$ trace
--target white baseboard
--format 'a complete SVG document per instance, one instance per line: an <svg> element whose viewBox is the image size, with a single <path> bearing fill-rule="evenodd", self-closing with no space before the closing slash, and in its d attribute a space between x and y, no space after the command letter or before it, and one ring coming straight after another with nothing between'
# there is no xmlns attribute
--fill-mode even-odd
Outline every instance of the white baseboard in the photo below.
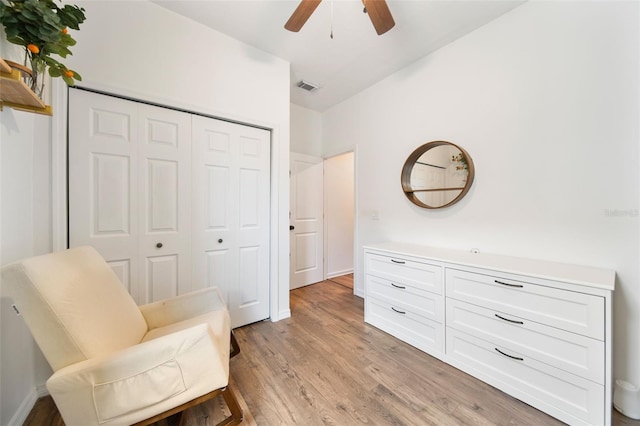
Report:
<svg viewBox="0 0 640 426"><path fill-rule="evenodd" d="M33 388L32 390L26 397L16 412L13 416L9 421L8 426L20 426L24 423L34 406L38 398L38 392L37 388Z"/></svg>
<svg viewBox="0 0 640 426"><path fill-rule="evenodd" d="M347 270L331 272L332 273L327 273L327 278L325 279L329 279L344 275L351 274L354 272L353 269L347 269Z"/></svg>
<svg viewBox="0 0 640 426"><path fill-rule="evenodd" d="M37 397L39 398L50 395L47 389L45 384L44 383L36 386Z"/></svg>
<svg viewBox="0 0 640 426"><path fill-rule="evenodd" d="M291 313L290 309L279 311L277 319L272 317L272 322L275 322L291 317Z"/></svg>

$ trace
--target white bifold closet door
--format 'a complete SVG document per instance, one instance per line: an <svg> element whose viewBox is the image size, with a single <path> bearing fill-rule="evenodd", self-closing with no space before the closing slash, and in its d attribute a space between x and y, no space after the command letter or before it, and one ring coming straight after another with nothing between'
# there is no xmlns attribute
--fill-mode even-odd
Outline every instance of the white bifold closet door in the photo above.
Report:
<svg viewBox="0 0 640 426"><path fill-rule="evenodd" d="M71 89L69 96L69 246L92 245L102 254L139 305L210 286L219 286L227 300L234 327L267 318L269 314L268 300L269 286L269 193L270 135L268 131L86 91ZM228 150L226 162L210 162L210 153ZM250 241L244 236L249 229L259 236ZM240 159L261 156L250 165Z"/></svg>
<svg viewBox="0 0 640 426"><path fill-rule="evenodd" d="M226 299L231 313L232 328L269 317L269 262L270 150L270 133L264 130L194 115L193 120L193 176L194 224L193 241L194 275L199 278L194 283L194 288L218 286Z"/></svg>

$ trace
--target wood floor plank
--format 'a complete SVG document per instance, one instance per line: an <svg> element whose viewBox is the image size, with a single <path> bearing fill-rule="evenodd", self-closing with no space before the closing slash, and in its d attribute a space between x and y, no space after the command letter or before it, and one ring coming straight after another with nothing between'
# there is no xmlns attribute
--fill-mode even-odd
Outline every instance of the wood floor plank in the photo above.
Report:
<svg viewBox="0 0 640 426"><path fill-rule="evenodd" d="M364 301L354 295L351 288L333 280L300 288L291 292L291 318L275 322L264 321L237 329L235 333L242 352L229 362L232 378L242 409L248 414L245 425L319 425L426 425L449 426L467 425L508 426L554 426L562 423L522 402L365 323L363 317ZM191 409L184 415L188 426L213 426L227 410L221 401L214 400L210 403ZM54 404L38 407L39 417L30 416L25 426L64 426ZM634 421L614 412L613 426L640 426L640 421ZM159 422L156 426L167 426L168 422Z"/></svg>
<svg viewBox="0 0 640 426"><path fill-rule="evenodd" d="M353 275L352 273L350 274L343 275L341 276L333 277L329 279L331 281L349 288L353 289Z"/></svg>

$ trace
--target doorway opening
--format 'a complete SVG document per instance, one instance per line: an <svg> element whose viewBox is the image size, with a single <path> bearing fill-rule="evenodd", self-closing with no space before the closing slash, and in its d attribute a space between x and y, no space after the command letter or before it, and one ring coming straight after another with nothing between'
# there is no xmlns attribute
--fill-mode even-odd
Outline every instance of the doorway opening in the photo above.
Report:
<svg viewBox="0 0 640 426"><path fill-rule="evenodd" d="M351 151L324 159L324 204L325 240L324 251L326 279L332 280L344 285L348 283L353 290L354 254L355 188L355 153Z"/></svg>
<svg viewBox="0 0 640 426"><path fill-rule="evenodd" d="M351 151L325 159L291 152L290 201L290 240L291 246L290 269L290 288L293 289L327 280L337 281L353 289L355 212L355 153Z"/></svg>

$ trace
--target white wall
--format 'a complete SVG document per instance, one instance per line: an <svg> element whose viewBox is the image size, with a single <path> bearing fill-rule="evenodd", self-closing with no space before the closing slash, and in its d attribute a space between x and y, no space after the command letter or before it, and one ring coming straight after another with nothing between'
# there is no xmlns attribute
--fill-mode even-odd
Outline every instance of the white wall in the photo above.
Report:
<svg viewBox="0 0 640 426"><path fill-rule="evenodd" d="M361 245L375 241L394 240L463 249L478 248L482 251L613 268L618 276L614 302L614 376L640 384L640 285L639 140L639 2L529 2L399 72L323 114L323 135L326 156L357 146L358 252L355 271L362 270ZM418 146L431 140L449 140L466 148L476 164L476 181L464 200L448 209L432 211L416 207L407 200L400 189L400 171L407 156ZM356 286L362 289L362 277L356 273ZM379 221L371 219L374 210L379 211Z"/></svg>
<svg viewBox="0 0 640 426"><path fill-rule="evenodd" d="M318 157L322 157L323 152L322 135L322 115L318 112L295 104L291 104L290 145L291 152L301 153Z"/></svg>
<svg viewBox="0 0 640 426"><path fill-rule="evenodd" d="M0 114L0 262L0 266L22 258L49 252L51 247L50 148L50 117L25 113L6 108ZM0 401L0 425L20 424L37 398L36 385L45 381L51 371L33 340L21 317L16 316L11 308L12 300L2 296L0 288Z"/></svg>
<svg viewBox="0 0 640 426"><path fill-rule="evenodd" d="M282 132L288 142L289 130L289 63L165 9L153 3L135 0L114 2L109 0L91 0L76 2L86 9L87 20L78 32L72 33L78 43L73 49L73 56L68 57L68 65L80 72L83 78L82 86L105 89L154 101L166 102L201 112L254 123L282 126Z"/></svg>
<svg viewBox="0 0 640 426"><path fill-rule="evenodd" d="M272 129L272 170L274 178L271 190L277 197L272 218L273 239L272 254L277 257L277 268L272 268L272 278L277 290L272 296L272 319L289 317L288 226L289 107L289 63L188 20L150 2L132 1L90 1L77 3L86 8L87 21L73 35L78 42L66 63L82 75L84 86L266 127ZM18 258L52 250L51 233L51 205L59 202L51 196L51 157L60 153L49 151L52 143L51 119L6 109L2 113L2 264ZM0 371L2 375L2 393L0 397L0 424L4 426L20 415L21 407L28 405L35 386L43 383L47 376L47 367L21 323L4 310L7 304L3 299ZM54 122L61 116L59 110L53 117Z"/></svg>
<svg viewBox="0 0 640 426"><path fill-rule="evenodd" d="M353 272L354 236L354 152L350 152L328 158L324 162L324 184L325 242L326 275L329 278Z"/></svg>

